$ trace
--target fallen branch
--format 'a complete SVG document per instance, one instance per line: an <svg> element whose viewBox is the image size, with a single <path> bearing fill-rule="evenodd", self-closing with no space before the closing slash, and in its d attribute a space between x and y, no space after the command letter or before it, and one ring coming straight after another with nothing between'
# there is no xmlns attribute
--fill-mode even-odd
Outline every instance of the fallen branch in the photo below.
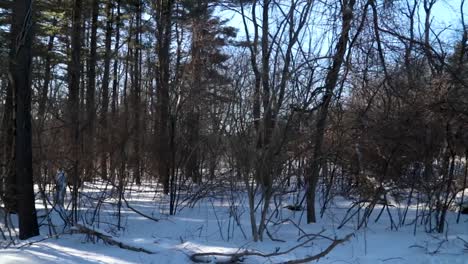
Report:
<svg viewBox="0 0 468 264"><path fill-rule="evenodd" d="M468 250L468 241L467 241L463 239L459 236L457 236L457 239L461 240L464 244L465 250Z"/></svg>
<svg viewBox="0 0 468 264"><path fill-rule="evenodd" d="M276 225L280 225L288 222L294 225L299 231L305 235L308 235L300 226L290 219L289 218L284 220L283 220L279 222L273 224L276 226ZM298 243L300 239L298 239L297 241Z"/></svg>
<svg viewBox="0 0 468 264"><path fill-rule="evenodd" d="M131 210L139 215L154 221L157 222L159 221L159 219L149 216L141 212L130 206L130 205L123 195L122 194L122 199L123 199L127 207Z"/></svg>
<svg viewBox="0 0 468 264"><path fill-rule="evenodd" d="M265 258L269 258L282 255L287 254L315 239L315 236L285 251L277 252L266 254L260 252L248 250L240 251L242 252L230 253L209 252L201 253L195 253L190 256L190 260L196 263L207 263L211 262L205 257L213 256L228 257L229 259L224 261L216 262L217 263L234 263L240 261L246 257L251 256L257 256ZM283 262L285 264L293 264L306 263L312 261L317 260L325 256L333 250L336 246L349 240L352 235L353 234L349 234L341 239L332 239L333 242L323 251L315 255L300 259Z"/></svg>
<svg viewBox="0 0 468 264"><path fill-rule="evenodd" d="M110 236L84 226L75 223L74 227L78 232L86 234L92 236L94 236L104 241L104 243L115 246L117 246L120 248L129 250L137 252L143 252L149 254L154 254L154 252L148 250L140 247L137 247L125 244L119 241L117 241Z"/></svg>
<svg viewBox="0 0 468 264"><path fill-rule="evenodd" d="M266 232L268 236L272 241L279 242L284 242L282 243L286 242L285 240L274 238L267 228L265 228Z"/></svg>
<svg viewBox="0 0 468 264"><path fill-rule="evenodd" d="M35 241L30 241L32 242L25 243L17 247L15 247L15 249L19 249L33 245L33 244L42 242L51 238L58 238L59 236L59 234L54 234L56 235L47 236Z"/></svg>
<svg viewBox="0 0 468 264"><path fill-rule="evenodd" d="M336 246L345 242L351 238L352 234L348 234L348 235L341 239L336 239L323 251L318 254L301 259L291 260L292 261L282 262L285 264L295 264L306 263L314 261L319 259L325 256L331 252Z"/></svg>

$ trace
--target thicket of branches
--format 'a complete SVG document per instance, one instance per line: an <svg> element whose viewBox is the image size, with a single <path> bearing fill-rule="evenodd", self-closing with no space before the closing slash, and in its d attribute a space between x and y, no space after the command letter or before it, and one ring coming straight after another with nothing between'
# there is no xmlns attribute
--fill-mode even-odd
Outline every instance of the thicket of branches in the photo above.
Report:
<svg viewBox="0 0 468 264"><path fill-rule="evenodd" d="M29 1L2 1L0 8L0 57L6 63L0 64L0 110L2 121L0 133L0 195L4 224L8 225L8 214L20 211L18 205L28 191L21 187L20 167L26 166L17 146L24 141L16 131L21 112L30 112L31 130L26 132L32 139L32 169L27 176L35 182L46 207L53 207L53 201L46 201L58 168L66 172L71 189L70 224L80 223L80 206L86 203L80 190L86 182L103 182L117 198L119 208L126 203L125 193L133 184L158 183L154 191L167 195L170 215L203 197L217 192L227 196L234 190L247 191L252 240L263 240L275 211L271 206L280 196L292 191L297 193L297 202L290 209L306 209L308 223L314 223L337 194L355 201L342 223L360 214L358 228L365 226L376 205L383 205L381 214L396 203L407 206L400 214L391 216L393 229L404 225L410 204L419 202L414 225L424 226L426 231L444 232L446 212L462 205L455 202L456 195L466 188L468 141L468 35L464 0L453 7L458 22L447 29L440 26L436 9L445 1L429 0L379 1L375 0L312 1L306 0L223 1L219 0L66 0L34 1L29 10ZM18 61L18 35L31 33L30 111L15 78L15 66L28 61ZM23 22L23 17L31 17L33 28L27 28ZM237 27L231 27L226 17L235 18Z"/></svg>

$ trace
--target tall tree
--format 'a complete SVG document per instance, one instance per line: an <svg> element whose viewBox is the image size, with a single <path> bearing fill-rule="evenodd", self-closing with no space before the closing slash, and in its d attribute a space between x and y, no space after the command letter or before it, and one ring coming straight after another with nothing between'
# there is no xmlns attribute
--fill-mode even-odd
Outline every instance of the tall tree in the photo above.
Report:
<svg viewBox="0 0 468 264"><path fill-rule="evenodd" d="M100 116L101 131L100 135L102 139L101 162L100 168L101 172L101 178L105 181L107 178L107 174L108 148L110 142L111 144L110 138L107 133L108 131L108 119L107 119L109 104L109 85L110 69L111 55L113 12L113 7L112 0L108 0L105 7L106 19L105 44L104 59L104 71L102 81L102 106Z"/></svg>
<svg viewBox="0 0 468 264"><path fill-rule="evenodd" d="M191 56L191 85L189 93L189 109L186 123L187 129L188 149L189 155L185 170L186 177L191 178L194 182L201 183L201 177L198 166L198 153L200 116L199 109L201 86L202 63L203 37L203 22L208 20L208 1L204 0L198 0L196 1L187 1L186 5L189 9L190 23L192 33Z"/></svg>
<svg viewBox="0 0 468 264"><path fill-rule="evenodd" d="M202 177L200 169L200 156L202 156L200 142L202 126L201 122L203 117L202 113L208 112L208 106L214 104L208 100L214 95L215 91L227 77L220 75L217 70L222 69L223 65L230 57L221 50L228 45L230 38L236 36L236 29L225 25L225 22L214 14L215 7L219 1L215 0L200 0L192 1L188 0L182 2L185 12L181 12L180 18L186 25L191 33L191 45L189 53L191 59L187 67L188 82L187 114L185 125L187 144L188 159L185 166L185 177L190 178L195 182L201 183Z"/></svg>
<svg viewBox="0 0 468 264"><path fill-rule="evenodd" d="M122 1L118 0L116 4L117 6L115 22L115 41L113 54L115 56L113 64L112 83L112 89L111 112L112 120L117 120L118 102L118 94L119 96L118 90L119 78L118 74L119 60L120 31L121 23L121 2ZM114 148L110 148L110 177L113 177L114 175L116 164L115 165L116 155L115 153L117 148L113 147ZM111 145L115 146L117 141L115 133L111 133ZM114 126L111 127L114 128Z"/></svg>
<svg viewBox="0 0 468 264"><path fill-rule="evenodd" d="M86 153L86 178L90 178L93 174L94 154L95 118L96 112L95 105L96 83L96 74L97 52L97 34L98 24L99 4L99 0L92 0L91 13L91 30L90 43L89 56L87 64L88 69L87 78L88 76L86 95L86 142L87 140L85 155Z"/></svg>
<svg viewBox="0 0 468 264"><path fill-rule="evenodd" d="M141 70L142 66L141 55L141 40L142 22L141 24L142 16L142 4L141 0L137 0L135 3L136 17L136 21L134 43L135 44L133 58L133 63L132 67L133 71L132 75L133 82L132 84L133 88L131 92L132 103L133 109L132 113L133 117L133 125L132 130L133 142L133 156L132 161L133 173L133 177L137 185L141 185L141 173L140 168L141 164L140 145L140 138L142 134L140 130L140 113L141 109L140 105L141 99Z"/></svg>
<svg viewBox="0 0 468 264"><path fill-rule="evenodd" d="M335 54L333 55L331 68L328 70L324 84L325 92L323 96L321 106L319 110L318 119L316 123L316 129L314 137L314 145L313 156L308 177L307 199L307 223L316 223L315 200L316 185L319 177L320 167L323 161L322 150L329 108L338 79L340 70L344 60L347 47L353 14L354 6L357 0L345 0L343 4L341 12L342 24L340 35L335 47Z"/></svg>
<svg viewBox="0 0 468 264"><path fill-rule="evenodd" d="M169 106L170 74L170 53L172 22L172 14L174 2L173 0L162 0L156 2L156 20L157 26L156 30L157 38L156 51L158 58L158 72L156 77L157 89L157 110L158 114L155 132L156 130L158 140L157 161L160 180L163 185L164 193L169 193L169 180L171 167L170 162L171 151L169 141L170 141L169 128L170 110Z"/></svg>
<svg viewBox="0 0 468 264"><path fill-rule="evenodd" d="M81 63L80 59L81 45L81 34L82 0L74 0L73 9L71 39L71 61L68 68L69 80L68 112L69 133L71 152L71 174L70 172L73 187L72 194L72 221L74 222L78 221L78 190L80 179L79 180L80 158L80 124L79 120L80 106L80 77Z"/></svg>
<svg viewBox="0 0 468 264"><path fill-rule="evenodd" d="M25 239L39 235L39 231L35 207L32 160L32 143L31 120L31 66L32 56L31 52L32 40L32 17L33 13L31 0L20 0L14 2L12 28L11 33L15 42L12 46L9 77L11 86L14 94L15 106L14 126L15 134L15 139L14 158L15 166L18 214L19 222L19 239Z"/></svg>

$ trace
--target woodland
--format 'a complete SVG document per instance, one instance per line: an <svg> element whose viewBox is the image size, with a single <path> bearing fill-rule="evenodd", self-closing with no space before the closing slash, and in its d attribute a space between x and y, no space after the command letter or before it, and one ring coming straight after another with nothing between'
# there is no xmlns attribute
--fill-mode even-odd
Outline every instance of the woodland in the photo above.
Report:
<svg viewBox="0 0 468 264"><path fill-rule="evenodd" d="M405 250L420 250L420 256L433 256L445 250L457 250L446 263L462 263L468 252L468 171L468 4L463 0L52 0L2 0L0 4L0 105L0 256L18 256L41 249L40 245L80 245L80 241L138 254L127 263L171 263L171 254L155 260L165 249L179 252L173 263L309 263L356 242L375 227L383 242L392 233L428 240L438 246L408 245ZM199 250L186 244L199 240L206 231L211 246L237 241L232 250ZM152 231L153 237L166 231L171 249L143 238ZM385 263L406 263L401 256L389 255ZM147 231L129 232L143 223ZM365 254L373 240L365 238ZM65 263L83 262L68 256ZM143 260L135 257L140 254L154 255ZM120 263L118 258L99 263ZM192 224L193 230L178 233ZM351 263L367 263L363 259ZM202 227L194 226L199 219ZM318 243L320 248L309 249Z"/></svg>

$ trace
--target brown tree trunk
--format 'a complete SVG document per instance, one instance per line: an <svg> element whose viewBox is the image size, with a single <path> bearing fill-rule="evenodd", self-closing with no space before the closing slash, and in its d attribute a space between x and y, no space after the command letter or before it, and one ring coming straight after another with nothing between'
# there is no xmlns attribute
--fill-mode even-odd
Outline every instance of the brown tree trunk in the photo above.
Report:
<svg viewBox="0 0 468 264"><path fill-rule="evenodd" d="M114 57L115 55L113 66L113 73L112 94L111 109L113 123L117 121L118 94L119 77L118 76L119 58L118 53L119 55L120 34L120 15L121 17L120 8L120 0L117 0L117 11L115 25L116 30L115 31L115 36ZM110 176L113 180L116 166L116 153L118 149L115 147L117 144L117 140L114 132L111 135L111 146L114 146L110 150L111 154L110 155ZM113 125L112 128L116 128Z"/></svg>
<svg viewBox="0 0 468 264"><path fill-rule="evenodd" d="M320 165L322 162L322 147L327 121L328 111L332 98L334 90L338 81L339 71L343 62L349 37L349 33L353 16L353 11L356 0L348 0L343 4L342 17L342 26L340 36L335 48L336 50L332 60L332 65L327 74L324 87L325 87L325 93L322 100L322 104L320 108L317 122L314 143L314 155L310 166L307 191L307 223L316 223L315 200L315 195L316 187L319 177Z"/></svg>
<svg viewBox="0 0 468 264"><path fill-rule="evenodd" d="M13 55L10 64L10 84L16 95L15 123L15 167L16 179L17 201L19 225L19 239L26 239L39 235L39 231L35 206L33 178L32 157L32 141L31 118L31 68L32 56L31 52L32 40L32 0L19 0L14 2L13 15L13 24L11 33L14 37L15 41Z"/></svg>
<svg viewBox="0 0 468 264"><path fill-rule="evenodd" d="M171 151L169 143L170 142L169 127L170 112L169 111L169 102L170 54L171 32L172 11L174 0L163 0L158 2L157 7L157 50L159 66L156 80L157 84L157 105L158 119L156 123L157 127L158 148L157 159L160 180L163 185L164 193L168 194L169 192L170 163Z"/></svg>
<svg viewBox="0 0 468 264"><path fill-rule="evenodd" d="M203 66L201 62L202 51L202 24L200 18L197 17L192 19L192 40L191 55L192 59L191 64L192 84L189 93L190 95L188 99L189 109L186 122L187 131L188 159L185 168L185 176L192 179L195 183L201 183L201 175L199 174L198 161L199 157L198 153L199 149L198 147L199 135L199 112L198 107L200 103L200 96L202 85L201 75ZM197 10L201 9L202 2L198 0L198 8L194 8Z"/></svg>
<svg viewBox="0 0 468 264"><path fill-rule="evenodd" d="M140 122L141 82L140 83L141 75L141 64L140 56L141 49L140 45L141 23L141 2L137 0L136 7L136 21L135 40L135 44L133 64L133 84L134 88L132 92L133 110L133 120L134 124L132 133L133 139L133 145L134 151L132 161L133 159L133 177L137 185L141 185L140 158L140 137L141 133L140 128Z"/></svg>
<svg viewBox="0 0 468 264"><path fill-rule="evenodd" d="M52 67L51 58L51 53L53 49L54 45L55 34L53 34L49 36L49 37L46 56L45 61L44 77L44 81L40 95L38 110L38 117L42 127L42 125L44 121L48 96L49 86L51 78L51 71ZM54 19L54 24L55 26L56 22Z"/></svg>
<svg viewBox="0 0 468 264"><path fill-rule="evenodd" d="M100 163L101 163L100 167L101 177L102 180L107 180L107 170L108 152L108 148L110 141L108 134L108 128L107 117L109 105L109 88L110 66L111 54L112 30L112 0L108 0L106 4L106 22L105 45L104 66L104 70L102 82L102 106L100 115L101 133L102 142L101 145L102 146Z"/></svg>
<svg viewBox="0 0 468 264"><path fill-rule="evenodd" d="M249 45L250 57L252 68L255 78L253 101L253 114L255 131L259 136L260 130L260 90L262 78L257 62L258 45L258 41L259 37L258 28L256 24L256 20L253 20L255 24L254 25L254 34L253 39L251 45ZM244 5L242 1L240 1L240 4L243 22L245 32L249 33L248 25L244 9ZM252 18L256 18L256 1L254 1L252 5ZM258 149L261 145L261 137L259 137L257 143ZM247 41L250 42L250 37L247 33Z"/></svg>
<svg viewBox="0 0 468 264"><path fill-rule="evenodd" d="M2 185L4 180L4 191L1 198L4 202L6 210L10 212L16 212L17 208L16 199L16 179L15 174L14 151L14 127L13 123L14 111L14 103L15 105L13 87L10 81L7 87L6 91L5 106L5 110L2 122L2 126L5 130L3 135L2 142L3 147L2 152L3 157L2 158L3 167L2 176ZM13 47L11 50L14 51Z"/></svg>
<svg viewBox="0 0 468 264"><path fill-rule="evenodd" d="M460 201L460 207L457 216L457 221L456 219L457 224L459 223L461 212L462 212L465 200L464 201L465 195L465 190L467 187L468 169L468 165L466 161L468 160L468 148L466 148L465 151L465 159L464 174L462 188L462 193Z"/></svg>
<svg viewBox="0 0 468 264"><path fill-rule="evenodd" d="M69 91L68 117L69 125L69 135L70 139L72 168L70 173L73 187L72 194L72 220L75 224L78 220L78 216L77 212L78 208L78 198L79 176L80 156L79 158L80 150L80 125L79 121L80 105L80 74L81 64L80 60L81 42L81 22L82 0L75 0L73 6L72 30L71 35L71 60L68 71L70 76Z"/></svg>
<svg viewBox="0 0 468 264"><path fill-rule="evenodd" d="M88 80L86 94L86 131L84 146L86 159L85 162L85 167L86 179L90 180L93 176L94 152L95 121L95 117L96 113L95 108L96 79L97 48L97 35L99 0L93 0L92 3L91 25L90 48L90 52L88 62Z"/></svg>
<svg viewBox="0 0 468 264"><path fill-rule="evenodd" d="M261 184L263 197L263 206L261 213L260 223L258 229L258 238L261 242L263 239L263 234L266 227L266 218L271 198L273 193L272 186L272 178L271 169L273 152L270 144L272 132L272 115L270 101L270 65L269 30L269 6L270 0L263 0L262 25L262 35L261 39L262 55L261 62L262 60L262 69L261 76L263 92L262 96L263 110L264 114L263 119L263 129L261 132L261 150L258 154L259 161L258 159L257 173Z"/></svg>
<svg viewBox="0 0 468 264"><path fill-rule="evenodd" d="M15 147L14 140L15 135L14 126L14 122L16 98L14 87L11 79L12 76L9 72L8 77L8 83L6 87L5 107L3 116L2 125L4 132L1 143L2 143L2 164L3 170L1 175L2 177L0 184L3 185L4 180L4 191L1 197L4 203L6 210L11 213L15 213L17 210L17 201L16 197L17 193L16 186L15 163L14 151ZM10 43L10 55L9 53L10 64L13 62L15 54L16 37L13 33L15 26L12 22L11 26Z"/></svg>

